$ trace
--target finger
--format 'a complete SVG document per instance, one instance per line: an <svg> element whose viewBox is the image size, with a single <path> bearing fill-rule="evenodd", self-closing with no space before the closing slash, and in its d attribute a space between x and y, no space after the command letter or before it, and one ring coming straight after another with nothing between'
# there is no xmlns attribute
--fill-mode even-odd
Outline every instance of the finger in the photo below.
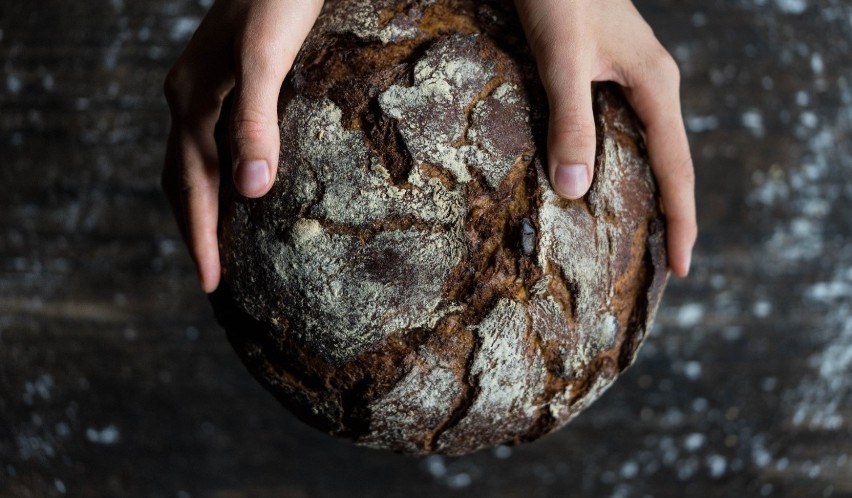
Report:
<svg viewBox="0 0 852 498"><path fill-rule="evenodd" d="M216 231L217 227L219 170L217 152L213 132L224 96L234 82L228 74L228 65L201 51L197 56L185 56L172 68L165 82L165 93L171 112L172 125L169 137L162 182L184 240L194 261L202 289L208 293L215 290L220 280L220 269ZM192 41L199 39L204 32L198 31Z"/></svg>
<svg viewBox="0 0 852 498"><path fill-rule="evenodd" d="M220 279L220 269L217 238L218 206L218 176L216 159L202 150L210 145L195 137L189 137L173 126L168 142L165 167L162 176L162 187L169 201L183 239L195 264L200 284L203 290L208 293L215 291Z"/></svg>
<svg viewBox="0 0 852 498"><path fill-rule="evenodd" d="M596 133L592 107L591 82L587 77L581 77L569 82L552 81L546 85L548 95L550 114L548 136L548 164L551 183L561 196L571 199L577 199L585 195L589 188L594 172L593 168L596 143Z"/></svg>
<svg viewBox="0 0 852 498"><path fill-rule="evenodd" d="M628 87L625 92L628 99L645 127L647 147L652 167L660 188L667 224L667 248L670 269L677 275L683 277L689 273L692 252L697 236L697 228L694 192L695 176L687 137L681 113L679 86L679 74L676 64L669 54L661 47L654 51L655 55L640 69L635 69L626 77Z"/></svg>
<svg viewBox="0 0 852 498"><path fill-rule="evenodd" d="M266 1L263 8L252 9L246 22L246 30L239 36L235 46L236 82L231 129L231 143L233 154L233 171L234 183L238 191L246 197L258 197L264 195L272 186L277 168L280 143L278 126L277 105L280 89L297 53L319 12L321 2L313 1L307 9L304 2L277 1Z"/></svg>
<svg viewBox="0 0 852 498"><path fill-rule="evenodd" d="M202 289L208 293L215 290L220 280L220 272L217 235L219 169L217 153L213 132L224 94L230 83L229 78L211 64L205 64L203 59L195 59L195 64L178 63L167 78L165 92L171 111L172 122L163 174L163 187L171 204L180 229L196 268Z"/></svg>
<svg viewBox="0 0 852 498"><path fill-rule="evenodd" d="M195 262L201 286L206 293L212 293L218 286L221 272L220 268L217 235L219 178L218 171L218 159L215 155L215 147L212 134L212 122L189 134L180 132L178 141L182 144L180 154L180 207L185 228L185 238L192 257ZM211 130L207 134L202 130Z"/></svg>
<svg viewBox="0 0 852 498"><path fill-rule="evenodd" d="M583 5L552 0L516 0L519 15L535 58L543 85L547 94L549 106L548 151L548 171L551 184L559 195L572 199L580 198L587 192L592 181L596 141L591 92L593 48L588 42L593 38L586 36L587 27L582 22L585 17L585 9Z"/></svg>

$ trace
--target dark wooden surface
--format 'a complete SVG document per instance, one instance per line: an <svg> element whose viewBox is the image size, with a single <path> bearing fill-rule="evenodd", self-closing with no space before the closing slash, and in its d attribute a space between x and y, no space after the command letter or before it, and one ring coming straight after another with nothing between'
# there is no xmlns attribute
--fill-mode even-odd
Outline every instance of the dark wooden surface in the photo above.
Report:
<svg viewBox="0 0 852 498"><path fill-rule="evenodd" d="M0 496L284 497L365 496L637 497L852 496L852 84L852 6L845 0L647 0L638 5L682 66L684 108L697 167L700 238L690 279L671 282L653 334L635 365L603 398L568 427L534 444L458 458L415 459L361 449L312 431L291 418L251 379L228 346L200 290L157 183L168 119L160 82L205 10L204 1L126 0L72 2L11 0L0 3L0 410Z"/></svg>

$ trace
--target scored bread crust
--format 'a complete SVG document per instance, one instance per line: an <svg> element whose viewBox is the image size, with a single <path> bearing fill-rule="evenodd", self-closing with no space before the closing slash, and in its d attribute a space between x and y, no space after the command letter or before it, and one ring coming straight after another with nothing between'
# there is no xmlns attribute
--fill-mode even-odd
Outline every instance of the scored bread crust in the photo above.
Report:
<svg viewBox="0 0 852 498"><path fill-rule="evenodd" d="M354 439L359 444L409 453L464 454L497 444L530 441L563 425L602 393L632 361L651 324L667 278L664 224L657 191L635 118L615 85L596 85L593 92L597 139L595 175L589 194L577 202L560 198L549 186L545 165L546 99L510 2L461 0L329 0L298 56L279 100L281 151L276 183L263 199L242 199L229 181L227 142L220 141L223 167L219 233L223 283L210 300L238 354L257 379L301 419L329 433Z"/></svg>

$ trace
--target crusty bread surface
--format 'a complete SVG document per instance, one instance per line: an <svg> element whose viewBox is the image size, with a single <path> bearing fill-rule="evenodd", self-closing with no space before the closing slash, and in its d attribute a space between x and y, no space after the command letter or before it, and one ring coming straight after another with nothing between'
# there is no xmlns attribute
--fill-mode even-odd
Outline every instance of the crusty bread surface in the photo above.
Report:
<svg viewBox="0 0 852 498"><path fill-rule="evenodd" d="M667 278L664 224L656 187L634 116L615 85L598 84L593 91L598 147L591 192L579 201L562 200L550 187L546 170L547 100L510 2L446 0L328 0L284 86L279 104L281 151L276 183L269 194L259 199L240 198L231 184L225 143L219 231L223 280L211 301L238 354L257 379L301 419L329 433L354 439L358 444L416 454L464 454L489 446L533 440L563 425L602 393L631 362L650 328Z"/></svg>

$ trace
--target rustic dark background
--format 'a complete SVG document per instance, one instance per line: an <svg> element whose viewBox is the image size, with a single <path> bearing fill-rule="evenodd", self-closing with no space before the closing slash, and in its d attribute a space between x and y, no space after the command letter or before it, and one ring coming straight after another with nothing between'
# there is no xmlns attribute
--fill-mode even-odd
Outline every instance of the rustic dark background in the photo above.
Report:
<svg viewBox="0 0 852 498"><path fill-rule="evenodd" d="M3 0L0 9L0 496L287 497L343 496L608 497L852 496L852 115L852 5L846 0L644 0L638 5L683 69L684 112L696 162L701 233L690 278L671 282L653 334L633 367L600 401L565 429L536 443L458 458L415 459L357 448L310 430L289 416L252 379L229 348L201 292L158 185L168 117L160 82L211 2L182 0L89 0L82 2Z"/></svg>

